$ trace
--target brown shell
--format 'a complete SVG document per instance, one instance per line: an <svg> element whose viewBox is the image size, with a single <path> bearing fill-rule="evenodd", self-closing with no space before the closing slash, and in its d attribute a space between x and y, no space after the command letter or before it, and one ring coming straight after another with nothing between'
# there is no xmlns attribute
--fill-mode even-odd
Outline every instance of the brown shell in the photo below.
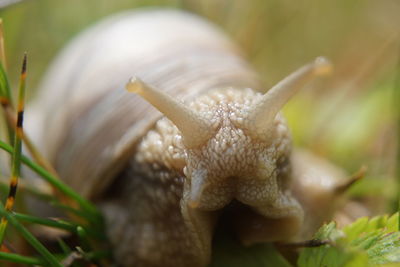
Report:
<svg viewBox="0 0 400 267"><path fill-rule="evenodd" d="M205 91L218 87L250 87L260 91L260 84L255 73L241 57L238 50L226 36L214 26L192 14L171 10L156 10L149 9L123 13L101 22L82 33L69 44L51 66L41 86L38 99L28 112L28 131L33 135L38 145L52 162L62 178L85 197L96 198L121 170L129 157L134 153L136 143L154 124L161 114L137 95L127 93L124 87L129 78L134 75L139 77L147 83L181 99L188 100Z"/></svg>

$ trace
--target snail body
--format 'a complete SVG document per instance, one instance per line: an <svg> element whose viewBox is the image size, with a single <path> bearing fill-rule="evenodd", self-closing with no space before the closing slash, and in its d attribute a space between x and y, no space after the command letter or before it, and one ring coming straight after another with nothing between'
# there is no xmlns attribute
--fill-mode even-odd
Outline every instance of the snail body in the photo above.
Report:
<svg viewBox="0 0 400 267"><path fill-rule="evenodd" d="M260 242L289 241L305 238L324 220L331 218L334 208L334 189L343 174L335 168L308 153L292 150L289 130L279 110L298 89L314 76L325 73L330 65L321 57L296 71L266 93L256 73L241 56L238 48L214 26L194 15L172 10L147 10L124 13L105 20L82 33L57 58L43 81L38 99L30 111L32 119L27 118L27 129L54 165L60 176L81 194L95 202L103 213L117 261L124 266L205 266L210 262L212 236L219 217L228 205L233 231L243 243L249 245ZM129 94L124 88L128 80L127 89L140 95ZM322 213L319 208L322 202L327 205Z"/></svg>

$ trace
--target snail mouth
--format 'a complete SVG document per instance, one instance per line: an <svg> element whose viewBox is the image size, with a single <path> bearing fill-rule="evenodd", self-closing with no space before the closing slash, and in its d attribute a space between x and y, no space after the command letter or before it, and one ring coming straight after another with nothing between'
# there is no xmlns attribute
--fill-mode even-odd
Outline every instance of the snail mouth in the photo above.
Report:
<svg viewBox="0 0 400 267"><path fill-rule="evenodd" d="M251 207L247 205L242 203L235 199L233 199L230 203L220 210L219 217L216 227L216 231L215 242L220 242L219 238L226 238L227 236L231 237L234 236L239 237L237 230L238 226L237 222L244 214L254 213L251 208Z"/></svg>
<svg viewBox="0 0 400 267"><path fill-rule="evenodd" d="M296 216L289 216L278 218L274 218L261 215L254 211L251 206L242 203L237 200L232 200L229 204L220 211L220 215L216 226L214 243L226 242L226 238L236 237L232 241L246 246L258 243L282 241L290 238L298 232L302 221L300 217Z"/></svg>

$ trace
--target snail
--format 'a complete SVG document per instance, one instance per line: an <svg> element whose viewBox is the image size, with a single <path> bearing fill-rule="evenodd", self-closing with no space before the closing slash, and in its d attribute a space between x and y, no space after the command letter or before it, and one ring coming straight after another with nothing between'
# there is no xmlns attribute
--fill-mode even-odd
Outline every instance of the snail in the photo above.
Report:
<svg viewBox="0 0 400 267"><path fill-rule="evenodd" d="M335 208L335 187L342 183L344 175L341 170L308 152L292 148L289 130L280 110L295 93L314 77L326 74L332 68L327 60L320 57L297 70L266 92L258 75L243 58L237 46L214 25L192 14L173 10L142 10L127 12L112 16L83 32L68 45L52 64L40 87L39 97L27 113L27 131L51 161L62 179L85 197L96 203L104 216L116 260L123 266L206 266L210 261L214 231L220 217L229 216L227 221L240 241L246 245L265 242L305 240L323 221L331 218Z"/></svg>

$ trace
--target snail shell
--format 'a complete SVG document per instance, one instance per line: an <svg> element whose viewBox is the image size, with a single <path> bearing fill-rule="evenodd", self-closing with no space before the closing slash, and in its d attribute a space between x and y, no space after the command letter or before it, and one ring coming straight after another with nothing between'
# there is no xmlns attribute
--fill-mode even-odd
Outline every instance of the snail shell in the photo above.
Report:
<svg viewBox="0 0 400 267"><path fill-rule="evenodd" d="M194 15L172 10L145 10L119 14L101 22L82 33L66 47L51 66L41 86L40 95L29 112L27 129L54 165L60 176L81 194L97 203L104 214L110 239L114 247L117 261L124 266L205 266L210 260L212 235L218 218L228 205L233 228L244 244L252 244L257 242L295 240L296 236L302 238L332 214L333 189L340 172L329 170L313 156L292 151L287 126L279 110L295 91L307 80L326 68L326 62L322 63L318 60L298 70L264 95L258 92L265 91L256 73L241 56L238 48L216 27ZM316 217L307 214L320 211L314 199L322 199L330 207ZM131 80L127 88L143 97L136 96L123 89L130 76L140 77Z"/></svg>
<svg viewBox="0 0 400 267"><path fill-rule="evenodd" d="M210 24L194 16L176 11L129 12L117 15L102 22L83 33L72 42L53 63L40 89L39 106L44 105L47 110L57 111L43 114L42 125L52 125L51 130L43 134L37 133L45 142L46 155L53 161L61 177L70 177L67 182L87 197L93 197L101 193L126 162L138 141L154 124L162 115L142 99L131 96L123 89L128 79L134 74L163 91L184 100L190 100L200 93L211 88L224 87L234 84L238 86L260 89L260 84L255 74L245 61L238 56L238 50L229 40ZM79 164L72 168L68 162ZM43 130L47 127L36 127Z"/></svg>

